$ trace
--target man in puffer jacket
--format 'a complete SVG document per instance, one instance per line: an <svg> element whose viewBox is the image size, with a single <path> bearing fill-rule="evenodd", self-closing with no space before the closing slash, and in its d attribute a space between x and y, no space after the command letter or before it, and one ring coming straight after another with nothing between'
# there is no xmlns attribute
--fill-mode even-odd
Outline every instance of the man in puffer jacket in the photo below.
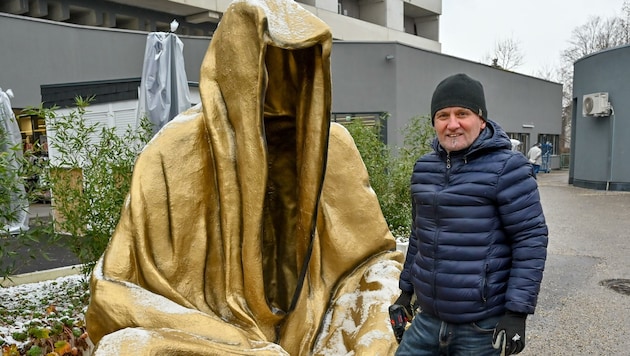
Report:
<svg viewBox="0 0 630 356"><path fill-rule="evenodd" d="M434 151L422 157L416 162L411 180L413 219L409 246L399 285L402 293L395 304L403 305L411 318L413 308L418 307L418 311L400 343L397 355L506 355L520 353L525 345L526 315L534 313L545 264L548 232L540 201L537 185L525 156L511 150L511 142L499 125L488 119L483 88L480 82L464 74L456 74L445 79L436 87L431 104L432 118L437 137L433 142ZM414 293L417 299L412 308L411 300Z"/></svg>

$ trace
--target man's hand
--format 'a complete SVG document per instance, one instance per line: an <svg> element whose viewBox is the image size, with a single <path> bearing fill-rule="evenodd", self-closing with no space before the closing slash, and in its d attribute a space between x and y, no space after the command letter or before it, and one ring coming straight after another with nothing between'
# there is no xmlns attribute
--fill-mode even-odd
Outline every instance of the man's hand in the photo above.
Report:
<svg viewBox="0 0 630 356"><path fill-rule="evenodd" d="M399 344L406 329L407 323L410 322L413 316L411 303L412 295L411 293L403 293L399 297L394 304L389 307L390 320L394 334Z"/></svg>
<svg viewBox="0 0 630 356"><path fill-rule="evenodd" d="M511 312L512 311L507 311L505 315L500 319L495 329L493 337L493 348L501 350L501 355L510 355L519 353L525 348L525 336L526 320L527 314Z"/></svg>
<svg viewBox="0 0 630 356"><path fill-rule="evenodd" d="M394 305L400 305L404 307L404 310L408 321L411 321L413 317L414 313L413 312L413 308L411 304L411 302L413 294L411 293L407 293L403 292L398 298L395 302Z"/></svg>

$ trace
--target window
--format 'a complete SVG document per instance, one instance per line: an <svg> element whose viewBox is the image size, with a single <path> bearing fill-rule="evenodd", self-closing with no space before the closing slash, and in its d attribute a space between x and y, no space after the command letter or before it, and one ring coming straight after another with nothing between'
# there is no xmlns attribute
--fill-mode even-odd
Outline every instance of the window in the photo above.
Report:
<svg viewBox="0 0 630 356"><path fill-rule="evenodd" d="M382 113L333 113L331 121L339 123L343 125L344 123L349 122L355 119L359 119L363 121L366 125L370 126L374 126L380 119Z"/></svg>
<svg viewBox="0 0 630 356"><path fill-rule="evenodd" d="M332 113L331 117L331 121L344 125L356 119L358 119L362 121L364 125L371 126L380 125L380 132L381 140L387 145L387 123L385 119L388 115L387 113L383 112L372 112L370 113Z"/></svg>
<svg viewBox="0 0 630 356"><path fill-rule="evenodd" d="M560 146L560 135L544 134L539 134L537 142L541 143L541 147L543 155L547 154L554 155L558 155L559 150Z"/></svg>
<svg viewBox="0 0 630 356"><path fill-rule="evenodd" d="M528 148L529 150L530 144L529 133L507 133L510 139L514 139L519 141L521 143L518 147L518 151L526 155Z"/></svg>

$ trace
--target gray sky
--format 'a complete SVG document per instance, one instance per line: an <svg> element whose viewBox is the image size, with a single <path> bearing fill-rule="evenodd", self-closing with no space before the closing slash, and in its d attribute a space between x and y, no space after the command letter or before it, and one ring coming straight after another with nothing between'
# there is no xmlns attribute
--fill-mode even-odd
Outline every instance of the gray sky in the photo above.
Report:
<svg viewBox="0 0 630 356"><path fill-rule="evenodd" d="M442 15L440 19L440 41L442 45L442 53L477 62L482 62L485 56L492 52L497 42L507 39L512 39L519 42L519 47L524 57L522 66L513 70L530 76L542 68L557 68L560 64L560 52L568 47L574 29L588 22L590 17L598 16L605 18L622 15L623 0L532 0L520 1L498 0L442 0Z"/></svg>

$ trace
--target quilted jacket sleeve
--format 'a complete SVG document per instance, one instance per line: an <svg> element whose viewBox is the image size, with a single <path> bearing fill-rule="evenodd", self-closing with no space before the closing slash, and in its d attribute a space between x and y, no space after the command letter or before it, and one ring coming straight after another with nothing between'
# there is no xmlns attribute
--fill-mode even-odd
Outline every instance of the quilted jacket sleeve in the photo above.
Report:
<svg viewBox="0 0 630 356"><path fill-rule="evenodd" d="M546 257L546 249L548 241L548 231L543 212L536 180L531 175L531 168L526 162L525 157L514 155L506 161L503 172L499 175L497 187L497 199L499 215L506 234L511 243L512 257L512 263L506 296L506 308L511 311L531 314L534 313L543 273Z"/></svg>

